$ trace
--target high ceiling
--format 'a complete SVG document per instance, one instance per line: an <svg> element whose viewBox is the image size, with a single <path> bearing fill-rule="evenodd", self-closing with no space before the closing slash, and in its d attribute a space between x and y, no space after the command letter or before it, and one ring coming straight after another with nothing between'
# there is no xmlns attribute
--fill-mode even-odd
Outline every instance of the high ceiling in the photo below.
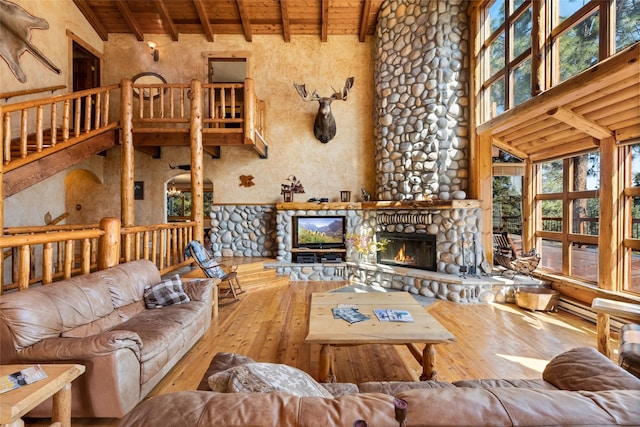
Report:
<svg viewBox="0 0 640 427"><path fill-rule="evenodd" d="M374 34L378 14L383 0L74 0L74 2L103 40L107 41L109 33L132 34L141 42L149 35L167 34L176 42L180 34L202 34L212 43L218 34L241 34L249 42L257 35L280 35L287 42L299 35L316 35L325 43L330 35L356 36L362 43L366 36Z"/></svg>

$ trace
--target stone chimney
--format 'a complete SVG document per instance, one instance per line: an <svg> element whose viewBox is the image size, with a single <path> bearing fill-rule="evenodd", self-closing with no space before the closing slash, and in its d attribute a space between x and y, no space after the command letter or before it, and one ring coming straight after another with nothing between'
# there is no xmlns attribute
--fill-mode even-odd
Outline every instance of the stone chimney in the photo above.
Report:
<svg viewBox="0 0 640 427"><path fill-rule="evenodd" d="M469 2L460 0L387 0L380 10L376 33L375 61L376 109L376 200L394 200L465 199L468 187L469 149L469 31L466 10Z"/></svg>

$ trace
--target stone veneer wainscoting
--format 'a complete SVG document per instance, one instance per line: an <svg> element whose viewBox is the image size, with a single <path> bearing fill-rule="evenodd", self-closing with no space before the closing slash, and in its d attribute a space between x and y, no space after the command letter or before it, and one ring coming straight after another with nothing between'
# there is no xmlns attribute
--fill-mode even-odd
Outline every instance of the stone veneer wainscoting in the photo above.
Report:
<svg viewBox="0 0 640 427"><path fill-rule="evenodd" d="M272 257L277 253L276 240L276 220L275 209L274 205L212 205L210 214L211 220L211 229L210 233L214 256L237 257Z"/></svg>

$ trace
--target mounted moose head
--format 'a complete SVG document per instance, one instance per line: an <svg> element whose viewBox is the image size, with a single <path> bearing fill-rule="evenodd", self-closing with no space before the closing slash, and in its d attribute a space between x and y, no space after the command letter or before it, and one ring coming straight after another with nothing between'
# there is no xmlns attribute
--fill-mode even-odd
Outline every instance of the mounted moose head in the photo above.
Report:
<svg viewBox="0 0 640 427"><path fill-rule="evenodd" d="M353 85L355 77L351 77L346 80L344 88L340 93L334 90L334 94L329 97L320 97L316 91L309 97L306 89L305 84L299 85L294 82L294 86L301 97L306 101L319 101L319 108L314 123L314 134L317 139L323 143L327 143L336 136L336 122L331 110L331 104L333 100L341 100L346 101L347 96Z"/></svg>

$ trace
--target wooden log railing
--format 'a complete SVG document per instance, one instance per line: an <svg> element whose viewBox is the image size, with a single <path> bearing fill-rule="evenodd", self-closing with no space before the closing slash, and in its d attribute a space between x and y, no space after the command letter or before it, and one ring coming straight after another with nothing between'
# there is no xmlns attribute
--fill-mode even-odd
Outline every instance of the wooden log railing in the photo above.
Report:
<svg viewBox="0 0 640 427"><path fill-rule="evenodd" d="M106 218L98 224L31 227L13 227L4 229L5 236L0 236L0 248L5 254L1 275L2 281L0 293L15 289L24 290L33 285L47 285L56 281L110 267L119 263L142 259L146 259L155 263L162 275L192 263L190 258L184 258L184 250L188 242L192 239L194 222L149 225L145 226L120 227L120 221L114 218Z"/></svg>
<svg viewBox="0 0 640 427"><path fill-rule="evenodd" d="M119 127L119 122L109 119L110 100L120 88L118 84L40 99L4 105L0 109L2 121L0 134L2 138L4 173L47 155L51 149L62 149L76 144L101 133Z"/></svg>
<svg viewBox="0 0 640 427"><path fill-rule="evenodd" d="M121 127L119 111L113 111L111 99L119 99L122 85L118 84L35 100L0 106L0 139L3 146L3 172L7 172L44 157L54 151L61 150L113 129ZM199 93L203 104L202 112L203 134L214 134L223 136L213 145L252 144L263 158L267 154L265 114L265 103L258 98L255 92L253 80L248 78L244 83L226 83L202 84ZM132 114L132 130L137 133L189 134L191 128L190 105L195 93L193 84L172 83L168 84L132 84L131 89L135 95ZM224 139L225 134L233 139Z"/></svg>
<svg viewBox="0 0 640 427"><path fill-rule="evenodd" d="M172 128L177 132L189 132L191 102L193 95L192 85L175 83L149 84L134 83L132 89L134 94L133 119L135 132L162 132ZM244 121L243 101L246 97L244 83L217 83L213 84L203 84L200 95L203 101L203 127L216 130L210 133L218 133L222 132L239 133L243 126Z"/></svg>

